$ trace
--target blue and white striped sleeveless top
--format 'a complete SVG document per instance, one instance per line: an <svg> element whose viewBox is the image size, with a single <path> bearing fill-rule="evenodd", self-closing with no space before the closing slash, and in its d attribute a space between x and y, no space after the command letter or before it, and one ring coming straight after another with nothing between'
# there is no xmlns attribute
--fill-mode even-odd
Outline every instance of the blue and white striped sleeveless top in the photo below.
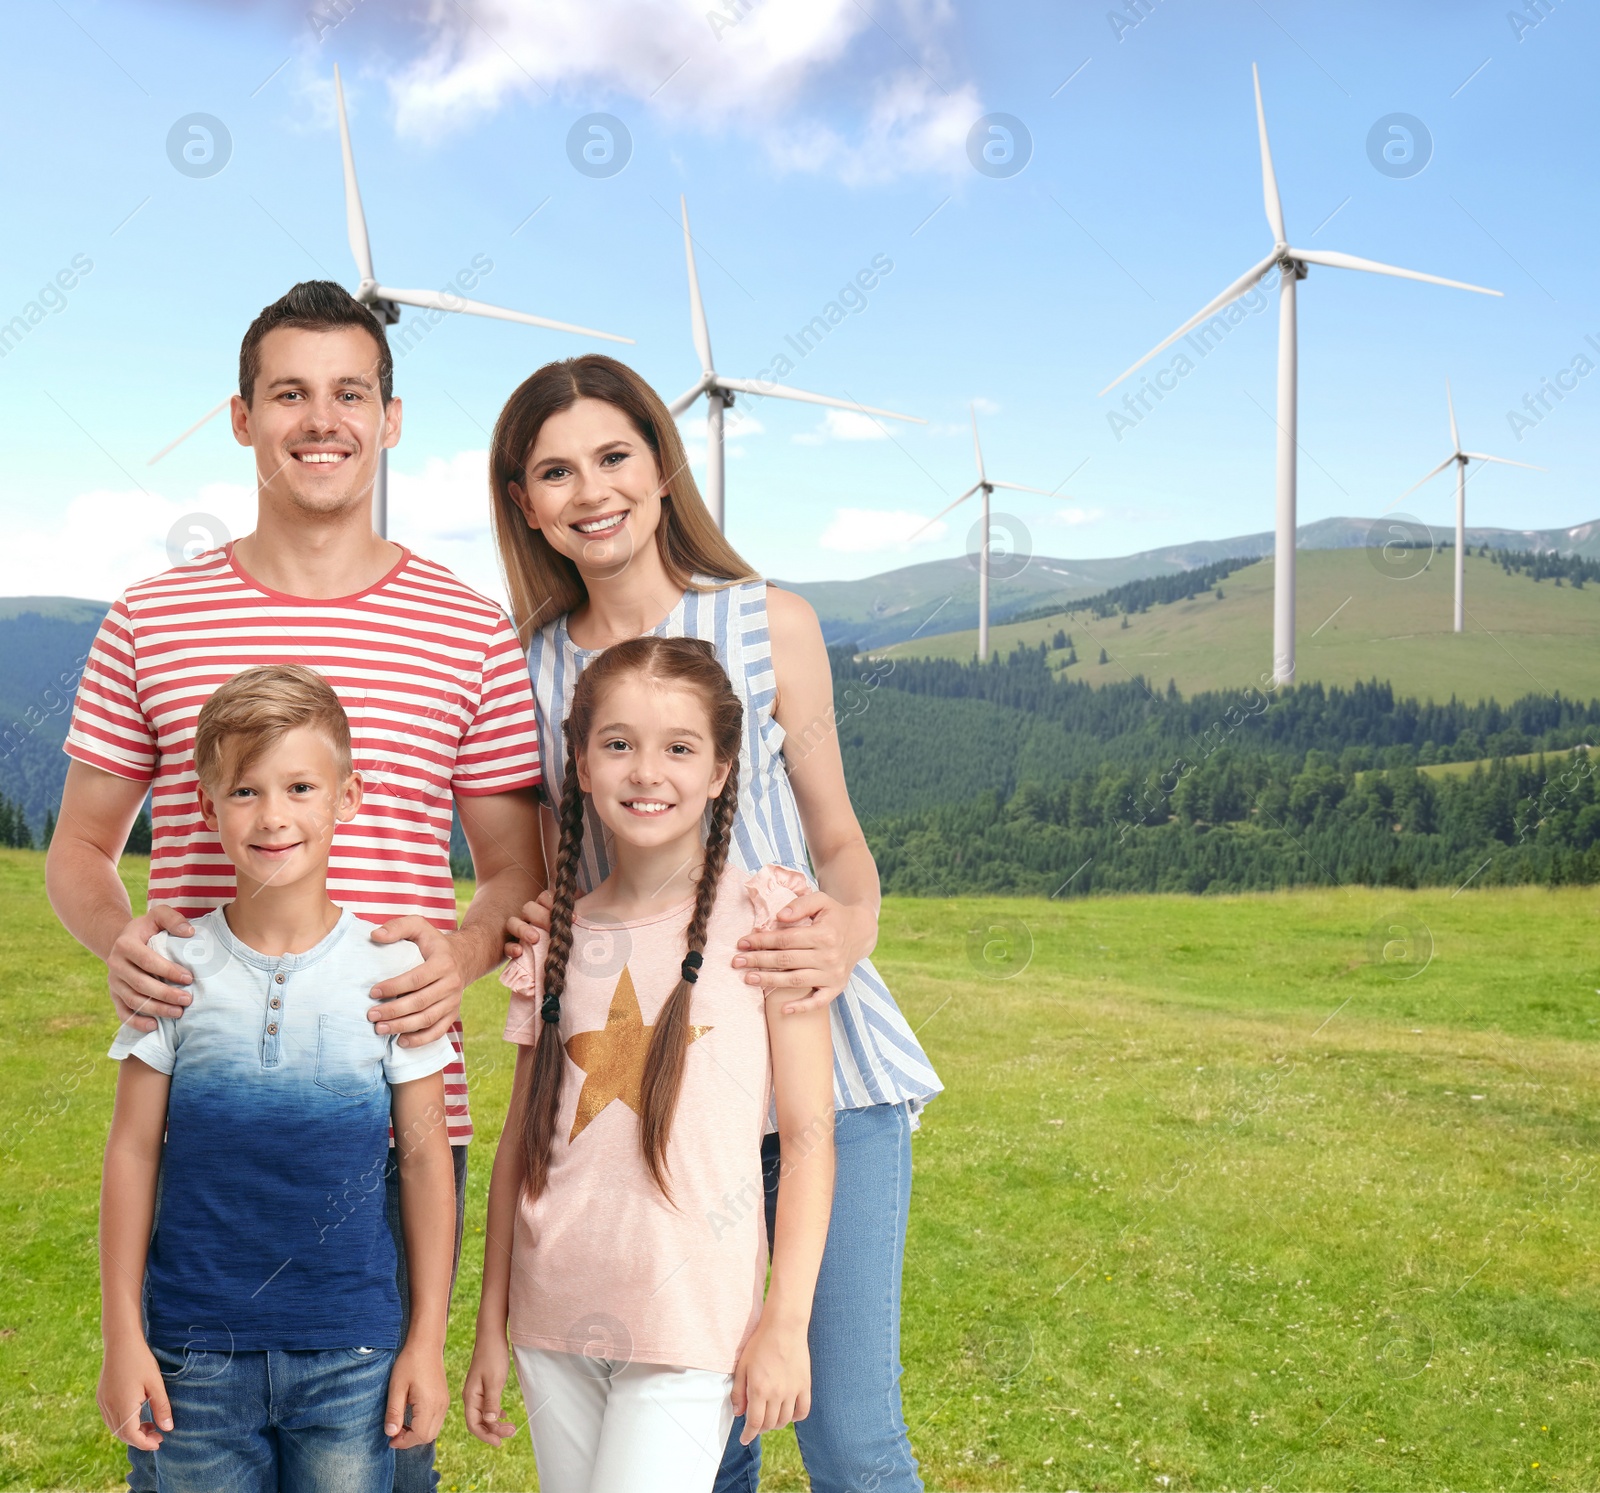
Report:
<svg viewBox="0 0 1600 1493"><path fill-rule="evenodd" d="M769 862L800 869L815 882L795 797L781 753L785 731L773 716L776 682L772 664L764 580L724 585L709 576L695 575L696 583L720 589L687 592L652 634L665 637L686 636L709 640L745 706L745 739L740 752L739 810L733 829L730 858L751 875ZM870 959L856 965L849 984L830 1008L834 1050L835 1107L848 1110L880 1103L908 1102L913 1113L944 1087ZM572 643L564 615L535 633L528 652L544 781L552 802L558 802L566 766L565 743L561 729L575 680L599 652ZM590 803L578 881L580 893L587 893L610 873L611 837Z"/></svg>

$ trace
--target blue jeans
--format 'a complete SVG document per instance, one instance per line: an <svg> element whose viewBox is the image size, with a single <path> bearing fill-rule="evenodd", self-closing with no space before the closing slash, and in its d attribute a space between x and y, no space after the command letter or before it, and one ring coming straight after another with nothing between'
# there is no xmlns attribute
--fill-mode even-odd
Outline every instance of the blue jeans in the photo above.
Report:
<svg viewBox="0 0 1600 1493"><path fill-rule="evenodd" d="M831 1218L808 1334L812 1373L812 1401L809 1416L794 1425L812 1493L921 1493L922 1487L901 1407L899 1345L902 1268L911 1183L910 1118L905 1104L884 1104L836 1113L837 1175ZM716 1493L757 1493L760 1467L759 1437L747 1447L739 1445L743 1417L734 1422L715 1485ZM769 1135L762 1152L769 1239L774 1234L780 1160L777 1135Z"/></svg>
<svg viewBox="0 0 1600 1493"><path fill-rule="evenodd" d="M430 1443L394 1452L393 1493L433 1493L439 1482L434 1467L435 1443ZM398 1169L392 1149L385 1172L387 1218L395 1240L398 1263L397 1278L402 1310L401 1343L409 1329L410 1302L403 1233L400 1214ZM451 1147L454 1166L456 1203L454 1262L452 1269L452 1289L463 1243L467 1146ZM158 1493L156 1462L151 1453L129 1447L128 1487L135 1493Z"/></svg>
<svg viewBox="0 0 1600 1493"><path fill-rule="evenodd" d="M314 1493L381 1493L392 1485L394 1453L382 1428L394 1349L356 1348L316 1351L220 1352L153 1348L172 1407L174 1425L153 1457L159 1493L277 1493L280 1487Z"/></svg>

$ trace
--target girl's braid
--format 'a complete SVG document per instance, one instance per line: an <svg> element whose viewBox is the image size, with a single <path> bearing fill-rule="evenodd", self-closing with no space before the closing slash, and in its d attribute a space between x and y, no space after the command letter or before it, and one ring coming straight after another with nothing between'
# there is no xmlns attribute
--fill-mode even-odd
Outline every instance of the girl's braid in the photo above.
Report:
<svg viewBox="0 0 1600 1493"><path fill-rule="evenodd" d="M670 1198L666 1151L683 1076L688 1045L693 983L685 971L656 1018L641 1087L641 1143L647 1167L660 1189ZM686 932L686 953L696 957L704 952L706 934L730 848L731 830L738 808L738 758L731 762L723 789L713 804L692 916Z"/></svg>
<svg viewBox="0 0 1600 1493"><path fill-rule="evenodd" d="M577 891L577 871L581 858L585 828L585 798L579 783L571 730L566 730L568 750L560 806L560 839L557 853L541 1012L542 1021L530 1079L524 1098L521 1129L524 1185L530 1198L536 1199L544 1190L560 1107L565 1058L558 1027L572 941L572 920Z"/></svg>

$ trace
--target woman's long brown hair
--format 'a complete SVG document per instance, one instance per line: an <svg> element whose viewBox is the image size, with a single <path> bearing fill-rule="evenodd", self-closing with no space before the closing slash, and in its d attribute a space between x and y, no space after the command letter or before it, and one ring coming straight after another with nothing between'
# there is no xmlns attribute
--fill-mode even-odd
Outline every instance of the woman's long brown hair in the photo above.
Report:
<svg viewBox="0 0 1600 1493"><path fill-rule="evenodd" d="M693 911L686 932L686 954L702 954L719 881L725 868L738 801L739 753L744 710L709 641L651 636L625 641L602 652L578 678L564 727L567 755L560 807L560 837L554 874L549 946L545 962L540 1031L521 1118L525 1190L533 1200L544 1191L560 1112L566 1057L557 1026L572 946L572 922L585 826L585 798L576 772L578 752L587 750L591 728L606 691L621 678L634 674L654 684L689 688L701 698L709 721L711 749L717 766L728 765L727 780L710 806L703 865L697 880ZM681 975L654 1023L641 1086L640 1131L643 1156L651 1177L670 1199L666 1154L688 1049L693 984Z"/></svg>
<svg viewBox="0 0 1600 1493"><path fill-rule="evenodd" d="M510 490L512 484L527 488L526 464L546 420L585 398L598 399L620 410L653 452L663 485L661 516L654 539L664 568L677 586L690 589L695 571L729 582L760 579L750 565L733 549L710 516L695 484L675 421L651 386L629 366L604 355L591 354L543 365L512 393L496 422L491 444L490 476L495 539L512 606L512 618L525 648L536 630L587 601L587 590L576 564L551 546L542 532L531 528Z"/></svg>

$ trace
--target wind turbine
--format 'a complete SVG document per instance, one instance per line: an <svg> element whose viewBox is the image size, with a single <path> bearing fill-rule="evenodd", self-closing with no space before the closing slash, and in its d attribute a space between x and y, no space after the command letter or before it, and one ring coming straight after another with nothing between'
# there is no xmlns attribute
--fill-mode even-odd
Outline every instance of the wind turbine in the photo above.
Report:
<svg viewBox="0 0 1600 1493"><path fill-rule="evenodd" d="M1498 296L1501 292L1334 251L1290 248L1270 150L1257 68L1252 63L1265 210L1275 242L1269 254L1100 392L1102 396L1158 354L1254 287L1276 267L1280 274L1279 337L1277 376L1276 516L1274 594L1274 679L1277 684L1291 683L1295 672L1295 561L1297 457L1297 357L1295 284L1314 265L1364 271Z"/></svg>
<svg viewBox="0 0 1600 1493"><path fill-rule="evenodd" d="M342 154L348 241L361 279L353 298L369 307L386 327L400 321L402 305L482 316L629 344L633 339L479 302L448 291L395 289L379 284L375 277L368 233L356 174L340 71L336 63L334 69ZM373 525L378 534L387 535L387 449L380 450L373 497ZM227 399L203 419L149 460L152 466L230 404Z"/></svg>
<svg viewBox="0 0 1600 1493"><path fill-rule="evenodd" d="M913 539L969 497L982 492L982 540L979 557L979 630L978 653L980 661L988 660L990 553L990 502L993 491L997 488L1054 497L1059 494L1040 489L994 479L987 476L980 442L974 401L971 414L978 481L911 534Z"/></svg>
<svg viewBox="0 0 1600 1493"><path fill-rule="evenodd" d="M1456 502L1454 631L1460 634L1464 629L1465 482L1467 464L1471 461L1505 464L1532 470L1546 471L1543 467L1486 454L1465 452L1461 446L1448 378L1446 388L1452 446L1452 453L1404 493L1397 502L1424 485L1452 464L1456 465Z"/></svg>
<svg viewBox="0 0 1600 1493"><path fill-rule="evenodd" d="M675 418L685 412L702 393L707 397L707 477L704 496L708 509L719 528L724 528L724 461L723 438L724 413L738 393L785 398L925 425L921 418L837 398L810 393L764 380L737 379L718 374L714 369L708 326L700 290L685 198L680 196L690 301L692 335L703 373L696 383L667 407Z"/></svg>

